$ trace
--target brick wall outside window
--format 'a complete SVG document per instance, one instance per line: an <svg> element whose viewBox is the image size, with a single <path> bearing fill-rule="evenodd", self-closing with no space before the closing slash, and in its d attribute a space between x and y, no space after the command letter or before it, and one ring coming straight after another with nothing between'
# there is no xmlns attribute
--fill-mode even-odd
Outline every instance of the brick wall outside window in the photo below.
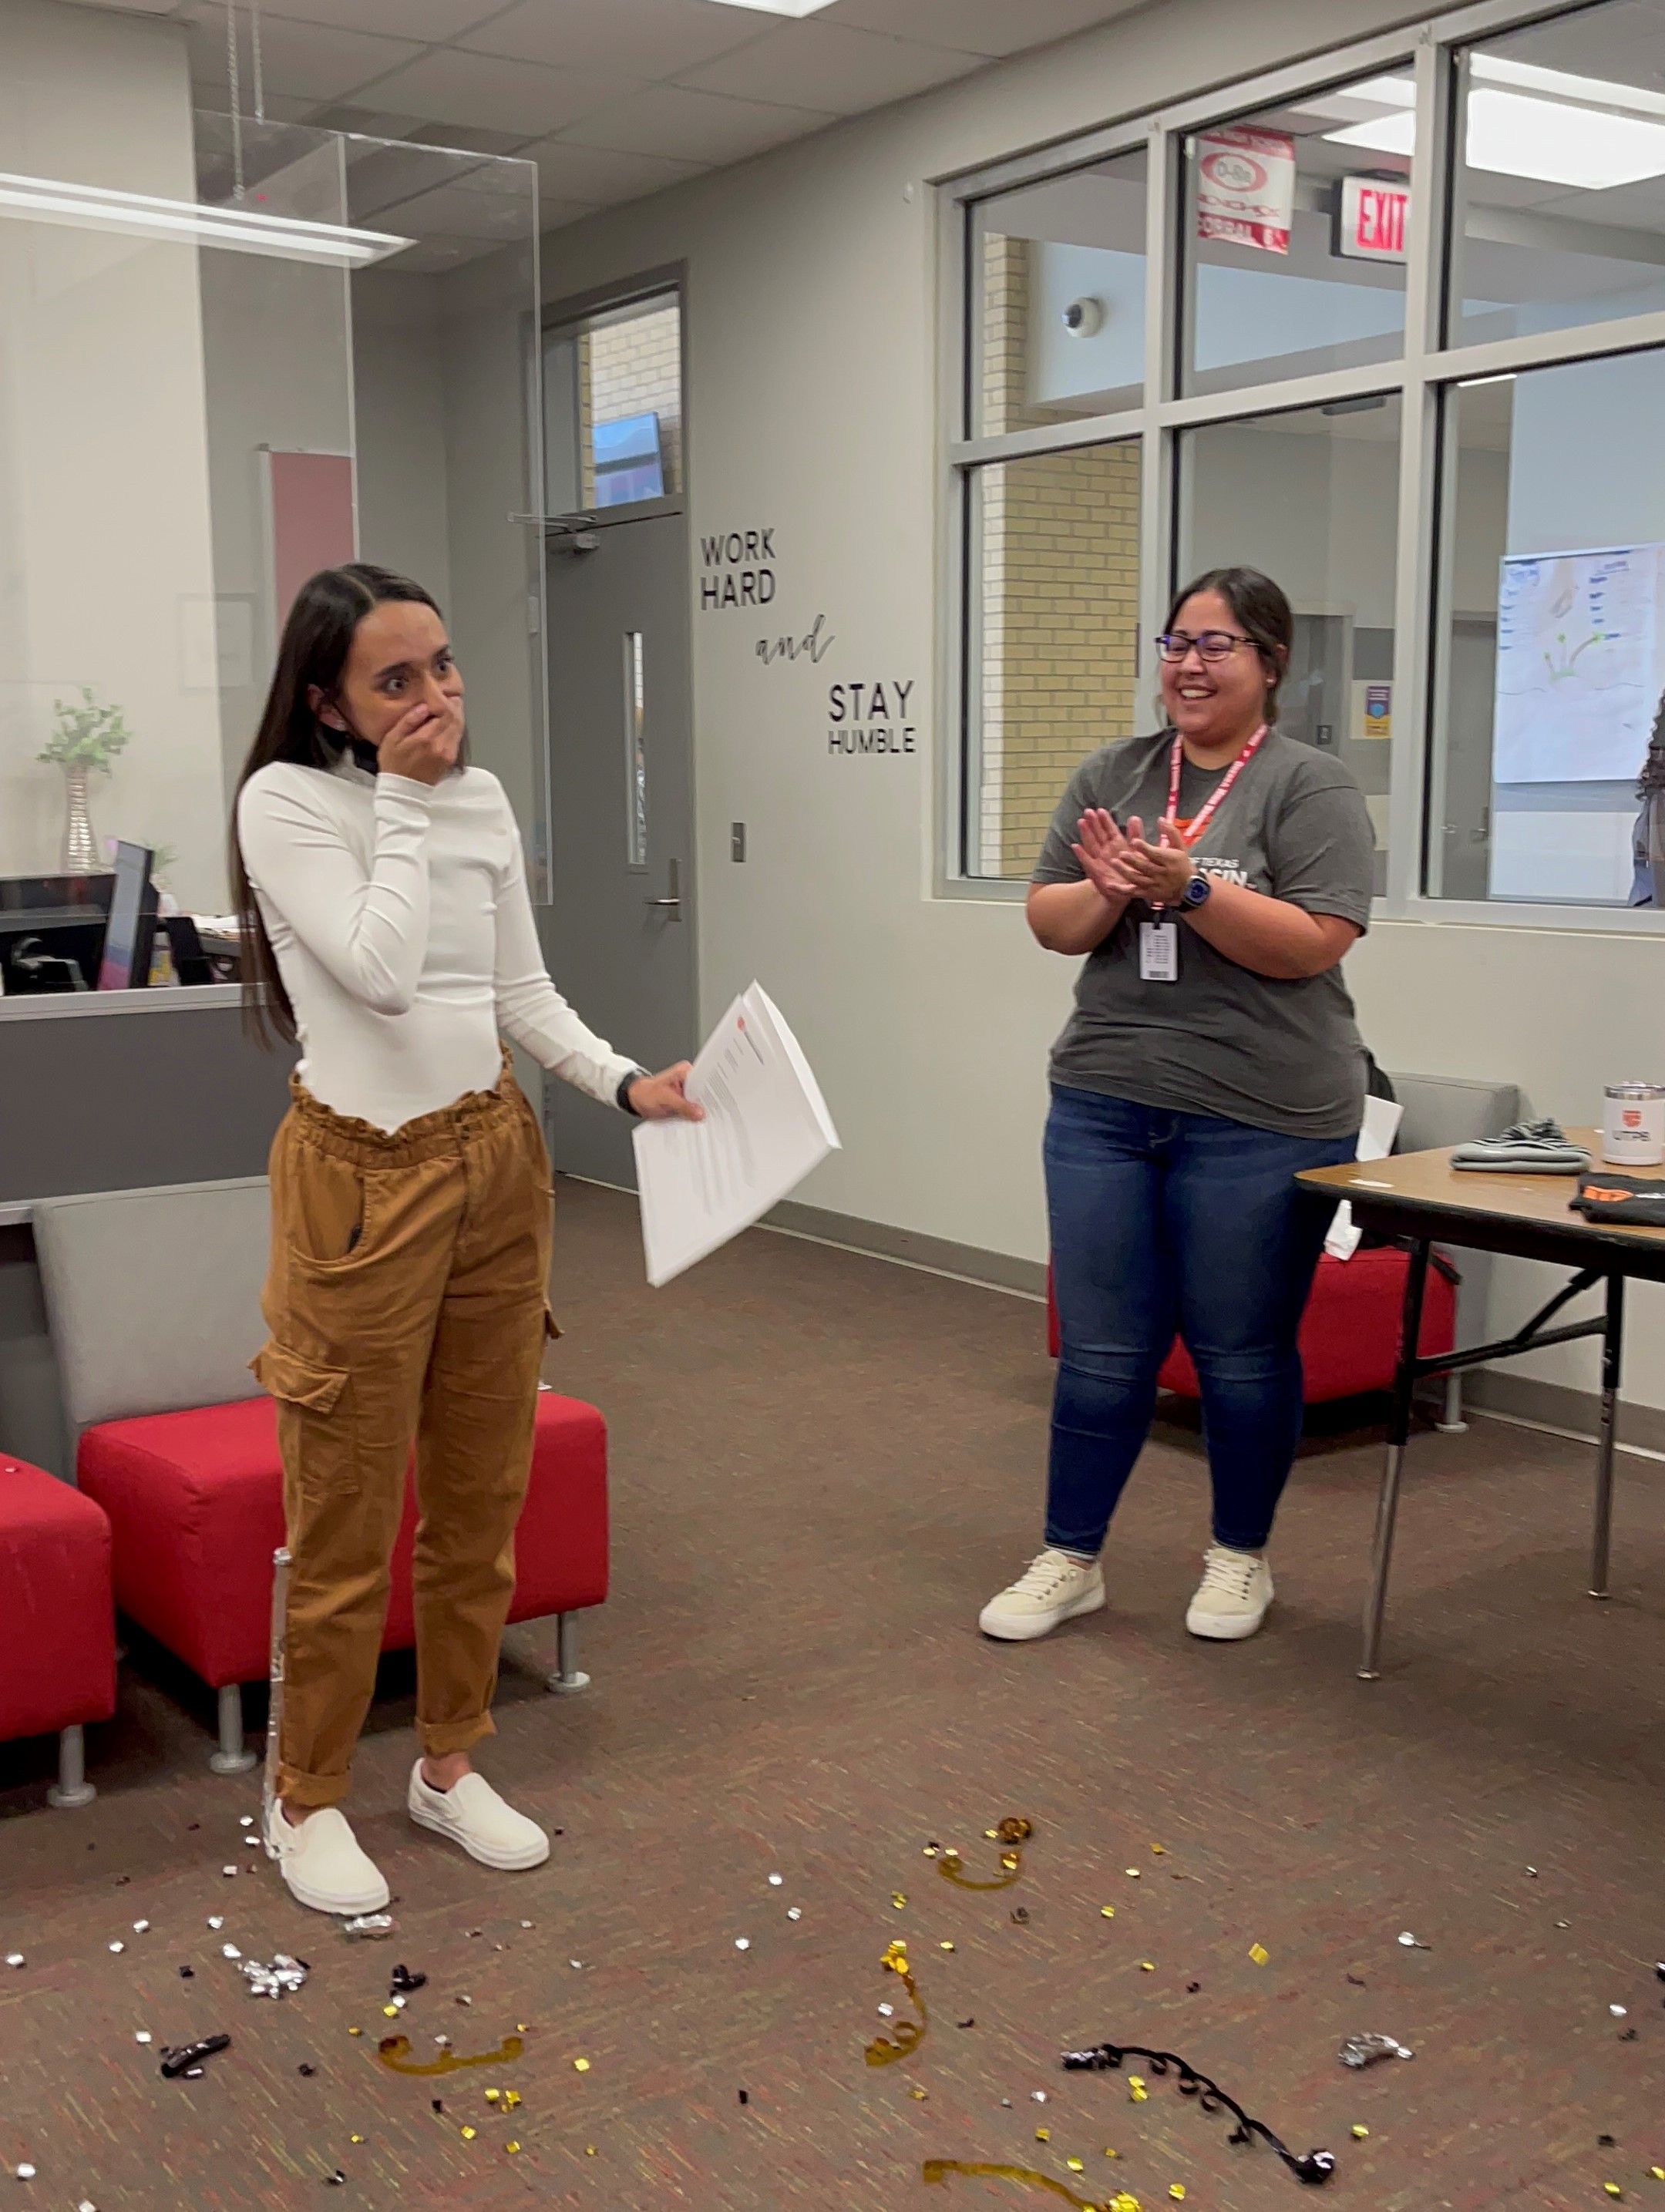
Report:
<svg viewBox="0 0 1665 2212"><path fill-rule="evenodd" d="M584 503L592 504L596 490L591 427L652 411L659 416L666 491L682 488L682 380L680 309L674 301L621 320L590 326L580 338L580 445Z"/></svg>
<svg viewBox="0 0 1665 2212"><path fill-rule="evenodd" d="M1133 731L1136 714L1134 655L1139 599L1139 448L1126 443L993 464L979 471L970 585L980 594L980 662L969 670L972 716L980 731L981 786L974 795L972 868L981 875L1026 878L1070 773L1097 745ZM996 434L1068 419L1028 401L1029 240L992 235L984 241L981 429Z"/></svg>

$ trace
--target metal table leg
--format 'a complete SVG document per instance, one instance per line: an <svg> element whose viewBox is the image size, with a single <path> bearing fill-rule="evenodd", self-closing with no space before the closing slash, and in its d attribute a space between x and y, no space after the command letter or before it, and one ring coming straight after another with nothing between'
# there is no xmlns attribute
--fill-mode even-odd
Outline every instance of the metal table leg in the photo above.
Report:
<svg viewBox="0 0 1665 2212"><path fill-rule="evenodd" d="M1423 1238L1413 1243L1407 1277L1389 1437L1385 1455L1373 1549L1372 1582L1365 1608L1363 1652L1359 1680L1378 1680L1382 1633L1404 1455L1411 1425L1421 1322L1431 1243Z"/></svg>
<svg viewBox="0 0 1665 2212"><path fill-rule="evenodd" d="M1600 1600L1609 1597L1609 1565L1616 1425L1622 1355L1624 1278L1615 1273L1607 1277L1606 1322L1602 1339L1601 1388L1598 1439L1590 1596Z"/></svg>

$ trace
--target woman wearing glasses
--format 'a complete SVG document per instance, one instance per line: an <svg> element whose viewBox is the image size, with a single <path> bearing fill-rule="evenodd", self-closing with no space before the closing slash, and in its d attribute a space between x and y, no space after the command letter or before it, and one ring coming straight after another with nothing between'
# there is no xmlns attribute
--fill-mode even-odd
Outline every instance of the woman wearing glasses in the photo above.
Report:
<svg viewBox="0 0 1665 2212"><path fill-rule="evenodd" d="M1004 1640L1030 1640L1106 1603L1099 1554L1110 1516L1148 1434L1160 1366L1179 1330L1198 1371L1213 1492L1212 1540L1185 1624L1197 1636L1235 1641L1259 1629L1273 1595L1265 1549L1302 1428L1303 1380L1296 1336L1327 1226L1327 1208L1297 1191L1297 1172L1352 1158L1362 1116L1366 1060L1339 964L1367 924L1373 884L1374 832L1362 793L1340 763L1275 729L1276 695L1288 661L1293 619L1284 592L1258 571L1225 568L1203 574L1176 599L1159 645L1165 730L1104 747L1077 770L1060 805L1028 894L1029 925L1043 948L1085 961L1073 1016L1054 1048L1045 1161L1060 1348L1052 1427L1045 1547L1024 1575L983 1608L982 1631Z"/></svg>

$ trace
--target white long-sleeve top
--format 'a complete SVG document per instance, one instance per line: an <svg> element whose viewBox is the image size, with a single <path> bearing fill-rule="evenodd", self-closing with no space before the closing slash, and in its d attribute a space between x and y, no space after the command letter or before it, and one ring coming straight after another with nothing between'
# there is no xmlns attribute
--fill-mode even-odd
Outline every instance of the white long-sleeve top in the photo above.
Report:
<svg viewBox="0 0 1665 2212"><path fill-rule="evenodd" d="M434 787L386 773L372 776L345 756L333 772L279 762L258 770L241 790L236 814L241 852L295 1015L302 1055L296 1073L308 1091L331 1109L389 1131L499 1081L501 1035L580 1090L610 1104L636 1066L591 1031L553 985L538 940L517 824L498 779L477 766L459 769Z"/></svg>

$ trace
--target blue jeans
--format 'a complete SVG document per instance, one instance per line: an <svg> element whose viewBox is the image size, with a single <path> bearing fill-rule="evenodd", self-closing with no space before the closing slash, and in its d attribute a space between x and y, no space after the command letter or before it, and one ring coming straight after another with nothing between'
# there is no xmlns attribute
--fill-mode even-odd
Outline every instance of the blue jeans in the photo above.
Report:
<svg viewBox="0 0 1665 2212"><path fill-rule="evenodd" d="M1301 1434L1303 1393L1297 1334L1334 1207L1297 1189L1296 1173L1352 1159L1357 1138L1310 1139L1263 1131L1221 1117L1159 1110L1078 1089L1054 1086L1044 1150L1054 1285L1061 1339L1052 1425L1046 1543L1073 1553L1096 1554L1154 1417L1158 1372L1178 1331L1197 1369L1213 1493L1214 1541L1252 1552L1266 1544Z"/></svg>

